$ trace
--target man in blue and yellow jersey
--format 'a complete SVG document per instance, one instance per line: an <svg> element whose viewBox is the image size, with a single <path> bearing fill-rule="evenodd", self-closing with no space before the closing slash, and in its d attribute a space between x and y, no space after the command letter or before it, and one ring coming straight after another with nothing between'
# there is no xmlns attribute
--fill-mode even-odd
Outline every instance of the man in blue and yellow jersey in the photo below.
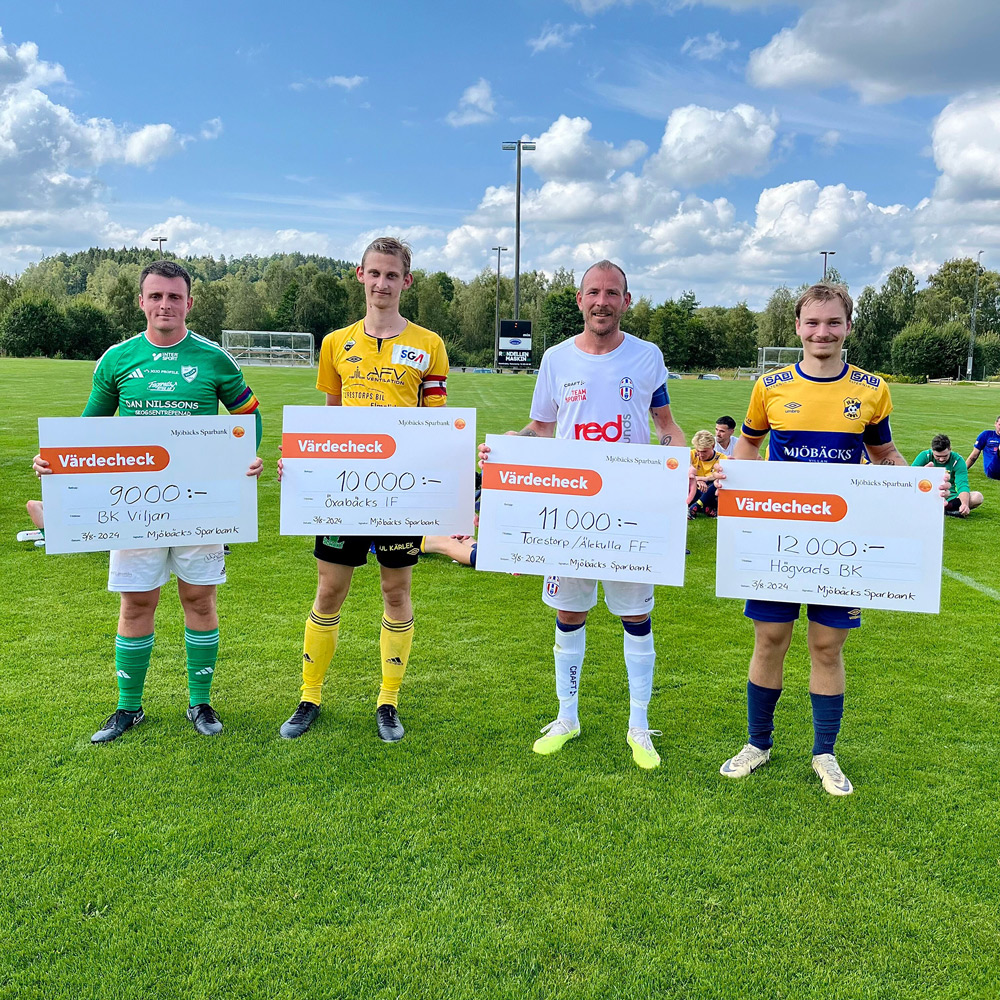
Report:
<svg viewBox="0 0 1000 1000"><path fill-rule="evenodd" d="M799 363L766 374L756 381L734 457L738 460L760 460L760 446L769 433L769 461L860 464L865 448L873 464L907 466L907 462L893 444L889 423L892 406L885 380L842 361L842 346L851 328L853 303L844 286L821 284L808 288L795 303L796 332L802 342L803 358ZM808 605L808 644L811 664L810 685L814 731L812 766L828 794L849 795L854 789L838 765L833 751L844 709L845 673L842 650L850 629L860 626L860 608ZM754 621L755 641L747 682L749 742L721 767L721 774L731 778L745 778L770 759L775 706L781 693L784 661L800 609L798 604L771 601L749 600L744 614Z"/></svg>
<svg viewBox="0 0 1000 1000"><path fill-rule="evenodd" d="M254 415L257 446L261 439L261 421L256 398L235 361L218 344L187 329L186 318L193 304L190 275L183 267L169 260L157 260L142 270L139 285L139 303L147 319L147 330L108 349L96 364L91 393L82 416L203 415L216 416L220 402L230 413ZM94 743L111 742L145 719L142 698L154 640L154 620L161 589L173 573L177 577L179 598L184 612L189 698L187 717L200 735L217 735L223 727L209 701L219 646L217 585L225 582L225 556L222 544L111 551L108 589L121 595L120 615L115 646L115 664L119 695L117 709L91 738ZM37 475L52 474L47 462L37 455L33 466ZM259 478L263 463L258 457L246 473Z"/></svg>
<svg viewBox="0 0 1000 1000"><path fill-rule="evenodd" d="M384 237L373 241L366 249L356 273L365 288L366 314L361 320L324 338L320 353L317 388L325 393L327 406L445 406L448 363L444 342L437 334L407 321L399 312L400 294L412 284L410 247L394 238ZM374 548L380 571L384 607L380 635L382 681L376 708L377 733L384 742L398 742L405 734L397 712L398 695L410 653L414 628L411 594L412 570L418 559L422 537L317 536L314 548L318 573L317 595L305 627L302 661L302 698L293 715L280 727L280 736L291 739L305 734L320 713L321 687L337 645L341 608L348 595L354 569L366 563L370 547Z"/></svg>

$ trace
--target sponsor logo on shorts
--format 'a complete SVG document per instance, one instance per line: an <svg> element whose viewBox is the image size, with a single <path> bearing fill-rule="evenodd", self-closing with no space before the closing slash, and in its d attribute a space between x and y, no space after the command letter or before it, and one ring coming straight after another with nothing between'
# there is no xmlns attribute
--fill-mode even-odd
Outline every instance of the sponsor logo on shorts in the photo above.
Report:
<svg viewBox="0 0 1000 1000"><path fill-rule="evenodd" d="M545 579L545 591L547 596L553 598L559 593L559 577L552 576Z"/></svg>
<svg viewBox="0 0 1000 1000"><path fill-rule="evenodd" d="M861 401L854 397L848 397L844 399L844 414L848 419L855 420L860 418Z"/></svg>
<svg viewBox="0 0 1000 1000"><path fill-rule="evenodd" d="M193 381L198 375L198 366L193 366L181 365L181 375L184 380L189 383Z"/></svg>
<svg viewBox="0 0 1000 1000"><path fill-rule="evenodd" d="M325 536L322 540L322 544L328 547L336 549L343 549L344 545L344 538L337 536Z"/></svg>
<svg viewBox="0 0 1000 1000"><path fill-rule="evenodd" d="M848 619L857 619L861 617L861 609L857 608L852 608L848 610Z"/></svg>
<svg viewBox="0 0 1000 1000"><path fill-rule="evenodd" d="M420 551L419 548L411 548L407 551L407 555L412 556L418 556Z"/></svg>

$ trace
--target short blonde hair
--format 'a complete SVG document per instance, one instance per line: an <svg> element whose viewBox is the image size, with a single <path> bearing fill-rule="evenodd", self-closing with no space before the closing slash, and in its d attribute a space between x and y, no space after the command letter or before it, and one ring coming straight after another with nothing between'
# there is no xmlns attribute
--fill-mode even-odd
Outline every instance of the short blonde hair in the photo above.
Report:
<svg viewBox="0 0 1000 1000"><path fill-rule="evenodd" d="M410 273L411 263L411 248L408 244L393 237L380 237L370 243L363 253L361 265L363 270L367 255L371 252L396 256L401 262L404 276Z"/></svg>
<svg viewBox="0 0 1000 1000"><path fill-rule="evenodd" d="M709 448L715 449L715 438L713 434L707 430L699 430L692 436L692 447L697 450L701 450Z"/></svg>

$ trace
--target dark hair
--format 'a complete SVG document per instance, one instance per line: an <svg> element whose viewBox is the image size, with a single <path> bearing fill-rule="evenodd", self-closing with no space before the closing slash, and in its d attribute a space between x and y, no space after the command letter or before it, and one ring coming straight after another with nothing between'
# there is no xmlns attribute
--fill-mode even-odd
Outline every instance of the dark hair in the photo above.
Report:
<svg viewBox="0 0 1000 1000"><path fill-rule="evenodd" d="M627 278L623 269L618 265L608 260L604 259L593 264L585 271L580 283L580 291L583 291L586 278L590 270L596 269L604 271L608 271L613 270L618 272L621 276L623 284L623 295L628 294Z"/></svg>
<svg viewBox="0 0 1000 1000"><path fill-rule="evenodd" d="M727 415L721 417L716 420L716 424L725 426L734 431L736 425L735 419Z"/></svg>
<svg viewBox="0 0 1000 1000"><path fill-rule="evenodd" d="M141 295L145 278L151 274L169 278L183 278L187 286L188 298L191 293L191 277L188 271L174 261L159 259L150 263L142 270L139 281L139 289Z"/></svg>
<svg viewBox="0 0 1000 1000"><path fill-rule="evenodd" d="M945 434L936 434L931 441L931 447L932 451L942 451L951 449L951 444L950 437Z"/></svg>

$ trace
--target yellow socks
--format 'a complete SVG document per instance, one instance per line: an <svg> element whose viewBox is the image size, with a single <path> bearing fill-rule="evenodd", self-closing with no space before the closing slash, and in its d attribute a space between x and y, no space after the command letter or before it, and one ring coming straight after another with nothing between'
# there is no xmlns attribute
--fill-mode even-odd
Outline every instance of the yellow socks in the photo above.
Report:
<svg viewBox="0 0 1000 1000"><path fill-rule="evenodd" d="M302 660L302 700L319 705L321 701L321 687L336 648L339 628L340 615L327 616L319 614L314 607L311 611L305 627Z"/></svg>
<svg viewBox="0 0 1000 1000"><path fill-rule="evenodd" d="M412 617L405 621L395 621L383 616L380 637L380 647L382 662L382 680L377 705L390 704L397 707L399 690L405 672L412 644L414 625Z"/></svg>

